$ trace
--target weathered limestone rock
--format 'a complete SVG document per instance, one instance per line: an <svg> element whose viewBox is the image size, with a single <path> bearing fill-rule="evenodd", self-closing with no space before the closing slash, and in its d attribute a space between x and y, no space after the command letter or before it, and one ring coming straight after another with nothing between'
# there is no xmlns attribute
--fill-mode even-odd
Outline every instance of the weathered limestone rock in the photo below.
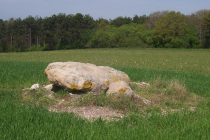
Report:
<svg viewBox="0 0 210 140"><path fill-rule="evenodd" d="M55 63L50 63L45 70L44 74L45 73L50 81L59 86L61 86L65 88L70 91L76 90L79 91L87 91L100 92L109 88L109 86L113 87L117 85L118 86L124 86L120 88L123 90L121 90L117 88L117 92L121 93L123 92L128 95L130 91L132 91L129 86L130 80L127 74L125 74L125 73L110 67L104 66L97 66L93 64L76 62L53 62ZM114 91L111 87L109 93L110 93ZM116 84L112 85L112 84L116 82L118 82Z"/></svg>
<svg viewBox="0 0 210 140"><path fill-rule="evenodd" d="M38 90L39 88L39 84L35 84L31 86L30 90Z"/></svg>
<svg viewBox="0 0 210 140"><path fill-rule="evenodd" d="M110 94L118 94L129 95L133 94L133 91L127 83L123 81L119 81L111 83L107 92L108 96Z"/></svg>
<svg viewBox="0 0 210 140"><path fill-rule="evenodd" d="M45 89L49 91L52 91L53 87L53 84L48 84L50 85L45 85L44 88Z"/></svg>

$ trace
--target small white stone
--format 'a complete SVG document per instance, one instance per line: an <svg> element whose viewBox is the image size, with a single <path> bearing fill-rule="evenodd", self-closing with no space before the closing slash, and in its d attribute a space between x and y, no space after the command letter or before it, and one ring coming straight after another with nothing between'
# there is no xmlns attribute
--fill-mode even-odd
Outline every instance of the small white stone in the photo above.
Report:
<svg viewBox="0 0 210 140"><path fill-rule="evenodd" d="M162 115L166 115L167 113L168 112L164 110L163 112L162 110Z"/></svg>
<svg viewBox="0 0 210 140"><path fill-rule="evenodd" d="M49 91L51 91L53 88L53 84L49 84L49 85L44 86L45 89Z"/></svg>
<svg viewBox="0 0 210 140"><path fill-rule="evenodd" d="M142 88L143 87L149 87L151 85L149 83L141 82L142 83L137 83L138 87Z"/></svg>
<svg viewBox="0 0 210 140"><path fill-rule="evenodd" d="M35 84L31 86L30 90L38 90L39 88L39 84Z"/></svg>
<svg viewBox="0 0 210 140"><path fill-rule="evenodd" d="M196 109L196 107L190 107L189 110L191 111L195 111Z"/></svg>
<svg viewBox="0 0 210 140"><path fill-rule="evenodd" d="M151 105L152 102L151 101L141 97L141 98L145 105Z"/></svg>

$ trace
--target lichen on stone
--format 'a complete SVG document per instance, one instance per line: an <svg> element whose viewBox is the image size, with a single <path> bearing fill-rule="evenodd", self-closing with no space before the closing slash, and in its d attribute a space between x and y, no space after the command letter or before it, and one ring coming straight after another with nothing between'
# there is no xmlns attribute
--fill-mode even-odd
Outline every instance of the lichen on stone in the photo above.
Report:
<svg viewBox="0 0 210 140"><path fill-rule="evenodd" d="M71 84L70 87L72 89L79 90L79 87L75 84Z"/></svg>
<svg viewBox="0 0 210 140"><path fill-rule="evenodd" d="M125 89L122 88L118 90L119 92L119 93L123 94L129 89L127 88L123 88Z"/></svg>
<svg viewBox="0 0 210 140"><path fill-rule="evenodd" d="M91 84L93 84L89 81L85 83L83 87L84 89L88 89L91 88Z"/></svg>

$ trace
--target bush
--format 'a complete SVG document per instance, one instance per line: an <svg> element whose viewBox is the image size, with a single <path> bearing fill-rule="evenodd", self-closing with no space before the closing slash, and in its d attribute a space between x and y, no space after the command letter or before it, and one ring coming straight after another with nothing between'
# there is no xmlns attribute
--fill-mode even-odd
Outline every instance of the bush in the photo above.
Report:
<svg viewBox="0 0 210 140"><path fill-rule="evenodd" d="M86 45L86 47L92 47L101 48L108 47L106 48L132 47L140 47L145 46L145 43L149 43L151 41L148 39L149 33L147 32L146 34L144 26L139 24L130 24L128 25L123 25L119 27L115 27L111 26L101 29L97 30L93 36L90 40ZM144 40L146 41L143 41Z"/></svg>

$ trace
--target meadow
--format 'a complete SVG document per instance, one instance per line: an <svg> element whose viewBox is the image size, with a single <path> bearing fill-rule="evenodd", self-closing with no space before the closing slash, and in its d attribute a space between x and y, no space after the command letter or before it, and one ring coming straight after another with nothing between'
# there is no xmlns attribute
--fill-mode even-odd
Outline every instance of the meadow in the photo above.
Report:
<svg viewBox="0 0 210 140"><path fill-rule="evenodd" d="M210 76L210 50L167 49L136 49L90 49L57 51L35 52L11 53L0 53L0 139L88 139L176 139L210 139ZM43 73L48 64L57 61L74 61L88 63L93 63L97 65L103 65L110 66L127 73L132 81L137 82L152 82L158 78L167 81L177 80L186 87L188 94L195 94L203 98L195 111L190 111L186 110L174 113L163 115L153 112L146 116L139 114L132 114L118 121L109 122L99 119L92 122L81 118L71 113L60 113L50 112L42 106L36 106L29 104L23 103L21 99L21 93L23 88L29 87L35 83L44 84L48 82L47 78Z"/></svg>

